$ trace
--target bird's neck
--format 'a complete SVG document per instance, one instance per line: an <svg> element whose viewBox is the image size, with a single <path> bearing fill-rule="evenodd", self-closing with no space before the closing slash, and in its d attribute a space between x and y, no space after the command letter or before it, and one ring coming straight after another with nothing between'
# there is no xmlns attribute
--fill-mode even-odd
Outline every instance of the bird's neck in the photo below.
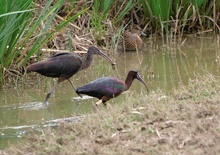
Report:
<svg viewBox="0 0 220 155"><path fill-rule="evenodd" d="M130 78L129 76L126 78L126 82L125 80L126 87L125 91L129 89L134 79L135 78Z"/></svg>
<svg viewBox="0 0 220 155"><path fill-rule="evenodd" d="M82 68L83 69L84 69L88 68L91 64L93 60L93 54L89 53L88 52L84 60L84 62Z"/></svg>

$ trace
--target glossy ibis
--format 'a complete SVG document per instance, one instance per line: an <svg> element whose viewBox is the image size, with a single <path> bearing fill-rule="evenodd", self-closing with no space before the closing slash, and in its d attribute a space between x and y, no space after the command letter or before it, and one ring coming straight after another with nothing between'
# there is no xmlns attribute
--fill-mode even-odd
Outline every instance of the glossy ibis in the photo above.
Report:
<svg viewBox="0 0 220 155"><path fill-rule="evenodd" d="M127 31L124 33L125 49L125 50L129 51L133 51L137 49L141 48L142 44L142 42L143 42L141 38L137 33L132 33Z"/></svg>
<svg viewBox="0 0 220 155"><path fill-rule="evenodd" d="M82 59L79 55L75 53L65 52L58 53L52 56L47 60L43 60L27 66L27 72L29 72L33 71L45 76L54 78L58 78L58 81L47 95L45 101L47 103L50 96L58 84L64 81L64 80L68 80L76 91L76 88L69 78L75 74L79 71L85 69L89 67L93 59L94 54L97 54L101 56L107 60L113 65L115 65L115 63L105 54L95 46L90 46L88 49L85 59ZM78 95L82 97L81 94L77 93Z"/></svg>
<svg viewBox="0 0 220 155"><path fill-rule="evenodd" d="M137 71L131 70L128 74L126 79L125 82L115 77L103 77L95 80L78 88L77 88L76 92L82 94L84 94L98 98L101 101L99 101L95 104L97 105L101 103L105 104L105 102L112 98L119 96L121 93L129 89L134 79L137 79L144 84L147 90L148 90L148 88L146 84L142 78L140 76Z"/></svg>

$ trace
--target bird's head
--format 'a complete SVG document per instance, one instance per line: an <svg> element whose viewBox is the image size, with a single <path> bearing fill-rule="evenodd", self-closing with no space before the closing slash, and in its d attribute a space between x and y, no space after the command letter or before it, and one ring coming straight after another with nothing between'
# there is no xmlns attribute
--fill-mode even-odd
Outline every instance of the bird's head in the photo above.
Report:
<svg viewBox="0 0 220 155"><path fill-rule="evenodd" d="M137 79L138 80L142 83L143 83L147 90L148 91L149 91L148 87L144 80L142 79L137 71L133 70L132 70L130 71L129 71L128 75L133 77L133 79Z"/></svg>
<svg viewBox="0 0 220 155"><path fill-rule="evenodd" d="M93 54L91 55L96 54L101 56L111 63L113 67L115 67L113 66L117 63L114 63L112 59L109 57L103 52L95 46L90 46L88 49L88 54Z"/></svg>

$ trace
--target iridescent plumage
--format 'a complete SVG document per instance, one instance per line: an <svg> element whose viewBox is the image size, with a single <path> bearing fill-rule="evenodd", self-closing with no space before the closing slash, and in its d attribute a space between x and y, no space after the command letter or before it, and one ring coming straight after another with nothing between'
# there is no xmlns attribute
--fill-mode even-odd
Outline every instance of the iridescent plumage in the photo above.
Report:
<svg viewBox="0 0 220 155"><path fill-rule="evenodd" d="M129 89L134 79L137 79L144 84L147 90L148 90L148 88L146 84L142 78L140 76L137 71L131 70L128 74L126 79L125 82L115 77L103 77L95 80L78 88L77 88L76 92L82 94L84 94L95 97L99 99L104 103L110 99L118 96L123 92Z"/></svg>

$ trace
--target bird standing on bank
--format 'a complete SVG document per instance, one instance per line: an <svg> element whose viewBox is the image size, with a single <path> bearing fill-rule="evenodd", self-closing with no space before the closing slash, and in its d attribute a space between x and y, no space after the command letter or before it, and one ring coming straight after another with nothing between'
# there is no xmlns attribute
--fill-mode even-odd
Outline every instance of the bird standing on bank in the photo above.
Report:
<svg viewBox="0 0 220 155"><path fill-rule="evenodd" d="M47 60L43 60L27 66L27 72L36 72L47 77L58 78L57 82L47 95L45 101L45 103L47 103L50 96L55 89L58 84L66 80L70 82L76 92L76 88L69 78L71 77L79 71L88 68L91 64L92 63L94 54L100 55L108 61L113 65L115 65L115 63L104 53L95 46L90 46L88 49L85 59L82 59L79 55L75 53L65 52L58 53L52 56ZM78 95L82 97L81 94L77 93Z"/></svg>
<svg viewBox="0 0 220 155"><path fill-rule="evenodd" d="M115 77L103 77L95 80L78 88L77 88L76 92L81 94L85 94L90 96L98 98L99 100L96 104L96 106L101 103L105 104L105 102L112 98L119 96L121 93L129 89L134 79L137 79L144 84L148 92L148 87L144 81L140 76L137 71L131 70L128 74L126 79L125 82Z"/></svg>

